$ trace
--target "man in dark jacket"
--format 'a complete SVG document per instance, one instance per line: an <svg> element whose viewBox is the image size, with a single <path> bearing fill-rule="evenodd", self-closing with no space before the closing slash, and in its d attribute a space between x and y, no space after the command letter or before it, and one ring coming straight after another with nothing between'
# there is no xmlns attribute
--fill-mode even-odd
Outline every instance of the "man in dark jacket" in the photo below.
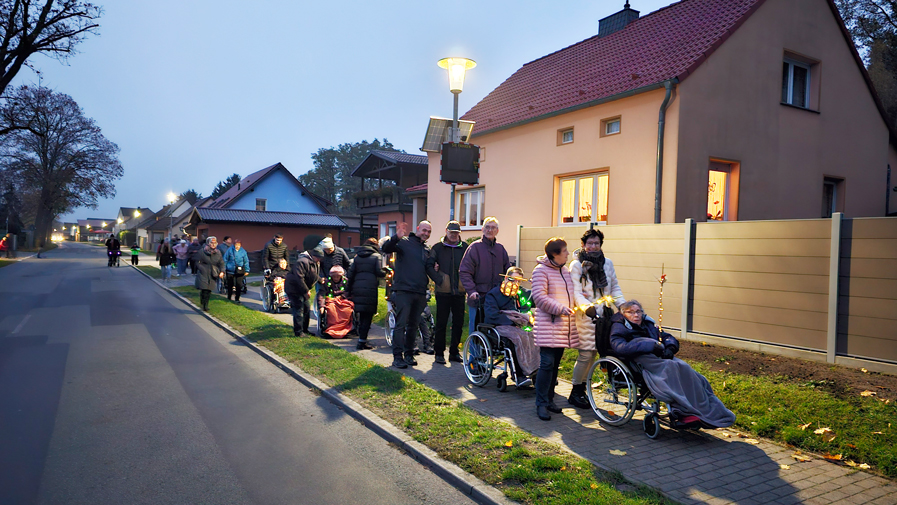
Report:
<svg viewBox="0 0 897 505"><path fill-rule="evenodd" d="M266 244L262 251L262 258L263 268L269 270L274 269L279 263L279 259L284 258L289 264L289 252L287 244L284 243L282 234L277 233L271 241Z"/></svg>
<svg viewBox="0 0 897 505"><path fill-rule="evenodd" d="M395 270L392 287L393 305L396 309L396 323L393 334L393 366L400 368L417 365L413 352L421 314L426 306L426 294L429 282L426 269L430 253L426 241L430 236L432 228L429 222L421 221L417 228L417 233L412 233L406 237L407 225L402 222L397 228L397 234L391 237L382 247L383 253L396 253Z"/></svg>
<svg viewBox="0 0 897 505"><path fill-rule="evenodd" d="M372 320L377 310L379 294L379 279L385 277L386 272L382 265L382 259L379 253L378 241L374 238L369 238L358 253L347 274L348 280L347 290L352 301L359 319L357 350L372 349L367 340Z"/></svg>
<svg viewBox="0 0 897 505"><path fill-rule="evenodd" d="M508 255L504 247L497 242L496 238L499 231L499 224L497 219L493 217L487 217L484 221L482 231L482 238L472 243L466 252L460 266L460 279L468 297L468 304L471 308L469 315L469 333L476 331L476 321L477 307L485 295L493 288L501 284L502 276L511 265Z"/></svg>
<svg viewBox="0 0 897 505"><path fill-rule="evenodd" d="M465 301L465 291L460 282L460 264L469 244L461 240L460 233L461 228L459 221L451 221L446 226L445 235L440 242L433 246L427 265L427 272L436 285L436 296L435 353L435 364L445 364L444 356L446 337L446 330L450 313L452 317L452 331L449 349L449 361L462 362L459 351L459 347L462 331Z"/></svg>
<svg viewBox="0 0 897 505"><path fill-rule="evenodd" d="M318 267L324 252L317 248L301 253L287 276L285 282L285 291L290 301L293 323L294 335L298 337L309 333L308 329L310 321L310 308L309 297L311 288L316 284L319 278Z"/></svg>

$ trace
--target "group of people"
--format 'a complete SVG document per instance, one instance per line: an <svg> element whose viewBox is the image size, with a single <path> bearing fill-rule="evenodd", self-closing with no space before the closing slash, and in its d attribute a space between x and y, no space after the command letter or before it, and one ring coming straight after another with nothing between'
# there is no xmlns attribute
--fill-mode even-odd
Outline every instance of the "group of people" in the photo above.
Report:
<svg viewBox="0 0 897 505"><path fill-rule="evenodd" d="M383 246L383 253L395 253L395 272L392 286L397 314L392 346L393 366L403 369L417 364L413 351L418 319L423 308L429 280L435 282L437 315L434 364L445 364L444 354L446 326L450 316L453 322L448 360L462 362L458 347L465 306L469 306L470 333L480 321L492 325L502 337L508 339L517 357L518 373L527 374L535 368L536 415L546 421L563 410L554 401L560 361L566 349L576 349L578 353L572 374L572 391L567 402L578 409L591 408L586 391L587 375L600 351L595 329L605 327L606 352L630 360L638 365L649 388L658 400L668 403L678 426L726 427L734 423L735 417L714 394L708 381L683 361L674 357L680 346L673 336L659 329L638 300L626 300L612 262L603 252L604 234L594 227L584 233L571 261L567 241L557 236L547 241L532 273L530 294L534 317L522 314L519 283L526 280L520 268L511 266L506 250L497 240L499 222L490 216L484 220L481 237L468 246L460 237L460 224L452 220L447 224L445 235L431 249L426 243L433 231L430 223L422 220L415 232L407 235L403 225ZM598 324L601 317L609 317L606 325ZM517 376L517 385L526 383Z"/></svg>
<svg viewBox="0 0 897 505"><path fill-rule="evenodd" d="M104 244L107 250L107 255L108 261L107 266L111 267L115 265L122 253L121 250L121 242L114 234L110 234ZM130 248L131 264L135 266L139 264L139 259L140 249L138 245L132 244Z"/></svg>

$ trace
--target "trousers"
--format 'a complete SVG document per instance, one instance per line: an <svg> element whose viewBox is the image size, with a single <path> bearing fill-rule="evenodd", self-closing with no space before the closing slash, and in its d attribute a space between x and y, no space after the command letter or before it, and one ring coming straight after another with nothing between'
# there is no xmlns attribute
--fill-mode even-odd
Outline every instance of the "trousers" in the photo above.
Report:
<svg viewBox="0 0 897 505"><path fill-rule="evenodd" d="M393 332L393 356L398 357L404 356L409 357L413 355L416 337L419 327L421 315L426 304L426 295L404 291L393 291L393 305L396 309L396 325Z"/></svg>
<svg viewBox="0 0 897 505"><path fill-rule="evenodd" d="M446 346L446 331L450 315L451 317L451 338L449 348L449 355L459 355L459 348L463 327L464 310L466 303L466 299L465 295L442 294L436 293L436 315L434 351L437 356L443 356Z"/></svg>

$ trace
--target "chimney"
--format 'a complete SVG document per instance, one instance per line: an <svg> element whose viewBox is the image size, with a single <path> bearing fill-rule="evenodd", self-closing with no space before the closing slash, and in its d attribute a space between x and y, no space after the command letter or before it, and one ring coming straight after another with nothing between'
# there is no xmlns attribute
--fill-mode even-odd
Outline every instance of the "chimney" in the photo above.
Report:
<svg viewBox="0 0 897 505"><path fill-rule="evenodd" d="M622 10L604 18L599 21L599 37L603 37L621 30L631 23L639 18L639 11L631 9L628 0L627 0Z"/></svg>

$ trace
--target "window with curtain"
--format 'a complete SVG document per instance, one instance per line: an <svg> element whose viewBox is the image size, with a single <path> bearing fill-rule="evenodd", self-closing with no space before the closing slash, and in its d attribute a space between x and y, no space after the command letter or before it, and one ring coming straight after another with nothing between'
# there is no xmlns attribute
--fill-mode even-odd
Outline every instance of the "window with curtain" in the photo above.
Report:
<svg viewBox="0 0 897 505"><path fill-rule="evenodd" d="M608 173L604 172L599 173L561 178L559 182L558 207L558 225L577 224L592 222L607 222Z"/></svg>
<svg viewBox="0 0 897 505"><path fill-rule="evenodd" d="M455 219L460 223L463 229L477 229L482 227L482 223L486 216L485 211L485 188L478 188L471 190L457 191L457 197Z"/></svg>

